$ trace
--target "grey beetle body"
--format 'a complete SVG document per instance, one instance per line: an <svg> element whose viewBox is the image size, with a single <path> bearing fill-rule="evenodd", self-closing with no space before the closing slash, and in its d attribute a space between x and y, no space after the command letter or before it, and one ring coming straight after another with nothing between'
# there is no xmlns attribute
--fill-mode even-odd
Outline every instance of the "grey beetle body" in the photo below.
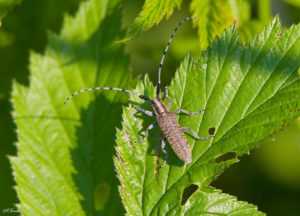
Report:
<svg viewBox="0 0 300 216"><path fill-rule="evenodd" d="M168 110L168 108L164 105L162 101L158 99L154 99L152 103L152 107L155 112L157 121L158 124L161 129L166 137L169 143L173 150L179 158L187 164L191 163L192 160L192 156L190 147L186 138L178 122L174 113Z"/></svg>

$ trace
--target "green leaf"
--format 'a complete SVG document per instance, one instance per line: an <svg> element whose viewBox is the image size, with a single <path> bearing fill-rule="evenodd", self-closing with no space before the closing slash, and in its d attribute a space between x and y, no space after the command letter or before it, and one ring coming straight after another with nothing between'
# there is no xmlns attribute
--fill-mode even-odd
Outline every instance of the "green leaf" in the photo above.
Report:
<svg viewBox="0 0 300 216"><path fill-rule="evenodd" d="M199 21L194 22L198 25L198 33L200 42L201 50L206 50L207 46L209 46L214 40L216 36L220 36L223 31L231 25L234 20L230 5L228 0L193 0L190 5L190 10L195 17L199 18Z"/></svg>
<svg viewBox="0 0 300 216"><path fill-rule="evenodd" d="M173 11L176 7L179 8L181 4L182 0L146 0L144 4L143 8L139 15L136 19L134 23L128 30L128 35L129 39L135 37L140 34L140 33L149 29L154 25L157 25L164 17L168 18L172 15Z"/></svg>
<svg viewBox="0 0 300 216"><path fill-rule="evenodd" d="M0 0L0 22L7 13L8 12L14 7L18 4L22 3L21 2L21 0Z"/></svg>
<svg viewBox="0 0 300 216"><path fill-rule="evenodd" d="M133 116L136 112L131 106L123 108L123 116L122 129L117 131L117 154L114 159L121 186L119 188L123 203L128 215L196 215L231 215L264 215L253 206L243 202L239 202L234 198L208 186L228 166L238 161L238 157L248 152L294 118L299 115L300 101L300 80L297 72L300 62L300 25L293 26L281 33L278 17L246 46L241 46L235 26L231 26L220 38L216 39L199 61L194 61L190 55L182 63L169 87L169 94L173 101L172 110L181 108L192 112L205 108L205 113L192 116L178 115L178 119L181 126L192 128L200 137L208 137L210 128L215 128L215 136L212 140L196 141L190 132L186 135L192 150L193 160L191 164L186 165L176 156L168 145L169 158L167 164L162 168L158 168L163 161L164 156L159 147L162 136L157 128L151 131L148 139L140 143L133 143L144 136L144 129L156 120L137 115ZM143 81L138 83L136 92L153 98L155 94L155 89L147 77ZM193 184L199 188L189 197L187 201L182 203L183 190ZM131 95L130 101L141 104L142 108L151 109L149 104ZM235 154L234 158L219 161L230 152Z"/></svg>
<svg viewBox="0 0 300 216"><path fill-rule="evenodd" d="M261 216L266 214L258 212L256 208L252 205L237 201L235 197L226 194L222 194L220 190L212 189L214 188L205 187L200 191L194 194L186 205L184 211L184 215L237 215L250 216L257 215ZM181 211L179 205L176 210Z"/></svg>
<svg viewBox="0 0 300 216"><path fill-rule="evenodd" d="M125 35L121 29L121 10L117 5L118 1L105 1L91 0L82 3L75 17L65 16L63 27L59 35L49 34L48 44L44 55L31 52L30 63L30 87L25 87L15 82L13 87L12 100L14 108L13 117L17 125L18 140L16 144L18 152L17 156L10 157L13 168L13 174L17 184L16 188L20 201L18 207L23 215L122 215L124 211L118 192L112 157L114 150L114 127L119 125L121 120L121 106L126 100L126 95L115 92L102 92L95 100L95 94L88 93L75 97L64 107L63 102L70 94L79 89L97 86L108 86L127 87L130 80L129 63L128 57L124 56L124 48L122 44L114 43Z"/></svg>
<svg viewBox="0 0 300 216"><path fill-rule="evenodd" d="M251 8L252 0L193 0L190 4L190 10L194 16L200 19L198 20L194 20L194 24L197 24L199 39L201 50L205 50L213 42L215 37L218 36L236 20L238 29L241 34L243 42L247 42L253 38L254 34L258 32L266 22L262 22L261 20L251 20ZM149 29L154 25L159 23L165 16L168 18L172 15L173 9L180 6L182 0L172 1L167 0L155 1L149 1L151 0L145 2L143 9L136 19L134 24L128 28L127 37L121 41L125 41L138 36L140 33ZM266 14L264 21L270 21L266 18L271 16ZM268 2L264 1L261 7ZM269 9L261 9L262 12Z"/></svg>
<svg viewBox="0 0 300 216"><path fill-rule="evenodd" d="M250 20L251 18L251 6L252 0L229 0L230 5L234 19L238 21L239 22L246 22Z"/></svg>
<svg viewBox="0 0 300 216"><path fill-rule="evenodd" d="M255 34L256 34L262 30L264 26L264 23L258 20L255 20L253 19L246 22L240 23L238 29L239 34L242 42L244 43L242 44L246 44L254 38Z"/></svg>
<svg viewBox="0 0 300 216"><path fill-rule="evenodd" d="M267 24L270 20L271 15L269 13L269 8L270 6L268 1L259 1L259 5L258 10L262 14L263 18L259 19L251 19L252 7L251 9L252 2L253 4L252 0L229 0L230 6L232 11L233 17L237 25L239 34L242 42L245 44L252 40L256 33L261 31L261 30L265 24Z"/></svg>

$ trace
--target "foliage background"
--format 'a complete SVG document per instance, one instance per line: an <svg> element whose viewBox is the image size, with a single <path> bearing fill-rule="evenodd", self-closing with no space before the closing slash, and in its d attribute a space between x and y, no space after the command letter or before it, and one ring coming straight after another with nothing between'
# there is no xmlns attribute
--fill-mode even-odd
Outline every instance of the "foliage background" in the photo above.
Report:
<svg viewBox="0 0 300 216"><path fill-rule="evenodd" d="M11 109L9 98L13 78L23 84L28 85L28 62L30 49L43 54L47 38L47 31L59 32L64 13L74 14L81 0L66 0L62 2L57 0L46 1L28 0L23 2L18 6L3 19L0 31L0 133L1 140L0 159L1 176L0 181L0 210L7 208L13 208L14 204L18 202L13 186L14 184L7 155L16 155L16 150L13 144L16 140L15 129L10 113ZM251 156L245 156L241 158L241 162L232 166L223 173L213 185L227 193L237 196L239 200L243 200L258 205L259 209L272 215L283 215L288 212L290 216L299 213L300 193L300 120L275 136L276 142L270 142L251 152ZM180 11L176 9L170 19L162 21L158 26L151 29L133 40L126 43L127 52L130 56L133 73L133 77L142 77L147 73L152 81L156 84L157 67L168 38L180 19L189 16L188 1L184 1ZM166 59L163 80L163 84L168 84L181 60L191 51L194 56L200 55L196 30L192 28L192 24L185 24L180 30L173 41ZM279 14L282 22L286 25L300 22L299 7L290 5L280 0L272 0L272 15ZM126 0L124 6L124 26L128 26L138 14L144 2L133 0ZM254 5L253 16L257 16Z"/></svg>

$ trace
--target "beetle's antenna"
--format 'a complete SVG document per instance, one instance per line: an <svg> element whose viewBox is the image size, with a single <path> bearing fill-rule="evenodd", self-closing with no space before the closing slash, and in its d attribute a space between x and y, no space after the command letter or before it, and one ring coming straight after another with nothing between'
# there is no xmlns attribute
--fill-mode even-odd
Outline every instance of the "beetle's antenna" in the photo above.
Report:
<svg viewBox="0 0 300 216"><path fill-rule="evenodd" d="M196 17L191 17L193 16L189 17L188 17L182 20L177 26L174 30L170 38L169 39L168 43L165 49L162 57L161 60L159 67L158 74L158 78L157 93L157 97L159 100L159 96L161 88L161 78L160 80L162 67L164 60L165 56L168 50L170 44L176 32L181 25L186 21L190 19L194 19L198 20L198 18Z"/></svg>
<svg viewBox="0 0 300 216"><path fill-rule="evenodd" d="M119 88L103 87L95 87L93 88L83 89L75 92L71 95L64 101L64 105L74 96L80 93L88 91L99 90L110 90L121 91L136 95L137 96L143 99L151 102L152 100L147 97L148 96L140 95L138 94L129 90Z"/></svg>

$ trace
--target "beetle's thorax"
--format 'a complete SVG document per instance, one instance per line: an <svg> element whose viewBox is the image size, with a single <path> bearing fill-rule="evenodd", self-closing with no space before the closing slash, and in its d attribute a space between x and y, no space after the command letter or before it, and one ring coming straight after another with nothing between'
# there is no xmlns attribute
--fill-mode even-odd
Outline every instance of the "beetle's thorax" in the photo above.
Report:
<svg viewBox="0 0 300 216"><path fill-rule="evenodd" d="M154 111L156 115L157 116L168 111L168 110L161 100L157 98L156 98L152 100L151 104Z"/></svg>

